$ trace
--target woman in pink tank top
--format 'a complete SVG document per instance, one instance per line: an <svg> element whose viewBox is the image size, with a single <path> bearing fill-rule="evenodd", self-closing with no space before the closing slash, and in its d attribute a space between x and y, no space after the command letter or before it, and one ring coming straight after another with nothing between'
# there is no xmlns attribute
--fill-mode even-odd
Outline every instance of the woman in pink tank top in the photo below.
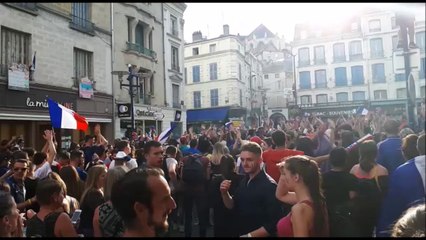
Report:
<svg viewBox="0 0 426 240"><path fill-rule="evenodd" d="M285 203L293 205L291 212L277 223L277 235L280 237L329 237L328 215L324 196L322 194L320 184L320 176L319 169L315 161L310 160L304 156L292 156L278 164L281 174L276 191L276 195L277 199Z"/></svg>

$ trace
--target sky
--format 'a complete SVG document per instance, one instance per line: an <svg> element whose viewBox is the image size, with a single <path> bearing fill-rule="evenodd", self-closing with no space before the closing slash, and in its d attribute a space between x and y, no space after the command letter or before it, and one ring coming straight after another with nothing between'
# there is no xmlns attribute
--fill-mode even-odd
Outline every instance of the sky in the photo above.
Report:
<svg viewBox="0 0 426 240"><path fill-rule="evenodd" d="M248 35L258 26L261 24L265 25L269 30L280 37L284 36L286 42L292 41L294 32L294 27L296 23L312 22L330 25L341 22L346 18L360 11L362 7L375 6L380 6L381 9L408 8L416 13L416 20L425 20L425 3L186 3L187 7L184 13L185 26L184 27L184 38L187 43L192 42L192 32L201 30L202 34L209 38L213 38L217 37L223 33L223 25L228 24L230 28L230 34Z"/></svg>

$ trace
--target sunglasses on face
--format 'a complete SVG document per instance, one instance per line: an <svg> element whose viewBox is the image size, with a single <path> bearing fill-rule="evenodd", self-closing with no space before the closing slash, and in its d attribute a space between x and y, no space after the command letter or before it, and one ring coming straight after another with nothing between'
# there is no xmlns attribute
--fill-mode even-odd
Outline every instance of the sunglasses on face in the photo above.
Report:
<svg viewBox="0 0 426 240"><path fill-rule="evenodd" d="M20 171L25 171L29 168L14 168L14 170L15 172Z"/></svg>

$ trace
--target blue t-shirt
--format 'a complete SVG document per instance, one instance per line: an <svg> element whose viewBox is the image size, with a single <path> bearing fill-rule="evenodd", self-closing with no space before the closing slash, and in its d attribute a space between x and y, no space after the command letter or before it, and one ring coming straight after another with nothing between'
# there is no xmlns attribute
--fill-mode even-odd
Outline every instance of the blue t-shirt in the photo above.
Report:
<svg viewBox="0 0 426 240"><path fill-rule="evenodd" d="M189 148L186 152L188 155L197 154L201 154L201 152L197 149L193 148Z"/></svg>
<svg viewBox="0 0 426 240"><path fill-rule="evenodd" d="M83 170L82 170L79 168L77 168L77 171L79 176L82 181L85 181L87 177L87 173Z"/></svg>
<svg viewBox="0 0 426 240"><path fill-rule="evenodd" d="M402 144L402 140L398 137L390 137L378 143L378 150L377 163L381 165L387 169L389 173L389 175L398 167L404 163L404 159L401 146Z"/></svg>

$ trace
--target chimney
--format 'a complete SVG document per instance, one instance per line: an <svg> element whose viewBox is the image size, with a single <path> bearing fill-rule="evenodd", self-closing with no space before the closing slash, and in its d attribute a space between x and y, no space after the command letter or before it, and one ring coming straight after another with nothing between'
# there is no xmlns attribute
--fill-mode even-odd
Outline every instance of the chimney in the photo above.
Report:
<svg viewBox="0 0 426 240"><path fill-rule="evenodd" d="M201 31L195 31L194 33L193 31L192 38L193 42L195 42L203 40L202 38L202 34Z"/></svg>
<svg viewBox="0 0 426 240"><path fill-rule="evenodd" d="M229 35L229 26L230 25L226 24L224 25L223 26L223 34L225 35Z"/></svg>

